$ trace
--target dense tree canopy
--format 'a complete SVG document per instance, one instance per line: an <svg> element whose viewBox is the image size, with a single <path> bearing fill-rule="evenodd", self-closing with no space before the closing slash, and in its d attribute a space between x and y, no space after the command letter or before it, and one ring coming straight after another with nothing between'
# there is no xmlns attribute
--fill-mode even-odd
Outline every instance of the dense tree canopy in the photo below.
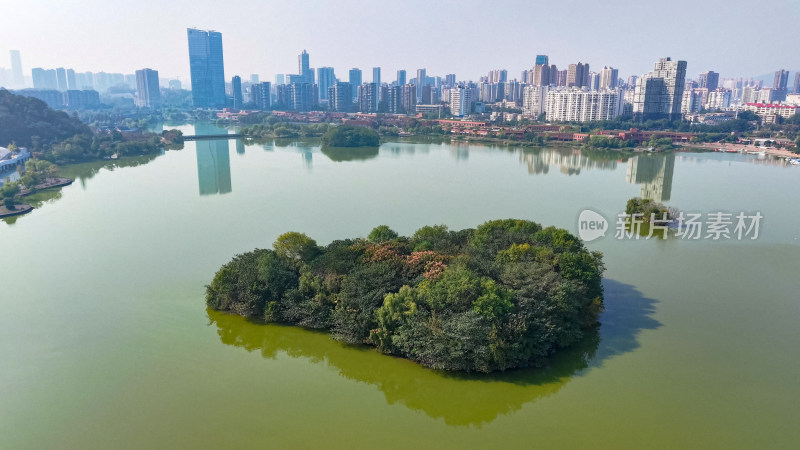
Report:
<svg viewBox="0 0 800 450"><path fill-rule="evenodd" d="M450 231L444 225L423 227L410 238L400 236L386 226L376 227L366 239L336 241L322 247L302 233L287 233L278 238L271 250L257 250L237 256L218 271L205 292L208 307L230 312L251 318L328 330L332 336L347 343L375 345L382 352L402 356L436 369L485 372L542 364L552 352L578 342L588 328L595 326L602 304L602 254L587 251L582 242L564 229L544 228L534 222L510 219L490 221L473 230Z"/></svg>
<svg viewBox="0 0 800 450"><path fill-rule="evenodd" d="M323 145L333 147L377 147L380 143L380 138L377 132L373 129L361 126L343 125L334 127L330 127L322 137L322 141Z"/></svg>
<svg viewBox="0 0 800 450"><path fill-rule="evenodd" d="M91 130L77 118L73 117L62 111L57 111L50 108L44 102L39 99L12 94L6 90L0 90L0 146L6 146L13 142L19 146L40 149L76 135L84 135L91 136Z"/></svg>

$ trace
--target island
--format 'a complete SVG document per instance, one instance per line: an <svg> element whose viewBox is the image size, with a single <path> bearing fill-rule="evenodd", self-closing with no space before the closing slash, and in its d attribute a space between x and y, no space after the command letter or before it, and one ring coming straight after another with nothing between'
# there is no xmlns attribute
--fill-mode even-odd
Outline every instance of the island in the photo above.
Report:
<svg viewBox="0 0 800 450"><path fill-rule="evenodd" d="M322 142L323 146L334 147L377 147L380 143L380 138L378 132L370 128L362 126L344 125L340 125L335 127L331 127L322 135Z"/></svg>
<svg viewBox="0 0 800 450"><path fill-rule="evenodd" d="M385 225L374 228L366 238L336 240L323 247L306 235L298 232L284 233L274 243L272 249L258 249L238 255L220 268L206 289L206 304L211 309L240 315L258 322L290 324L329 332L332 337L349 344L368 344L387 354L403 357L433 369L470 372L490 372L522 367L543 366L554 352L577 344L589 330L593 332L603 307L602 253L588 251L581 240L563 229L542 226L526 219L491 220L473 229L453 231L442 225L422 227L410 237L402 237Z"/></svg>

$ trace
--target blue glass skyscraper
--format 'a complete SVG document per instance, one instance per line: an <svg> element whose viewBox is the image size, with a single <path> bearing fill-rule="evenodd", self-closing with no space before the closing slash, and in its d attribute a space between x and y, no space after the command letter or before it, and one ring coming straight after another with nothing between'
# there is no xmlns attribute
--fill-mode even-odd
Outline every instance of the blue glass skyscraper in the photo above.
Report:
<svg viewBox="0 0 800 450"><path fill-rule="evenodd" d="M222 41L221 32L209 31L187 28L188 37L192 94L194 106L202 108L222 108L226 106L225 84Z"/></svg>

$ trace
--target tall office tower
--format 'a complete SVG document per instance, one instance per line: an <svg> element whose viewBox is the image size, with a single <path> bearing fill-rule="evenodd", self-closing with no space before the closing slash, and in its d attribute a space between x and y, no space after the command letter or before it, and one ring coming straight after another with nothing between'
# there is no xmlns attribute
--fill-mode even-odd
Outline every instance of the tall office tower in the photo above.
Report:
<svg viewBox="0 0 800 450"><path fill-rule="evenodd" d="M189 52L192 98L195 107L204 108L225 108L226 102L223 52L221 32L209 31L187 28Z"/></svg>
<svg viewBox="0 0 800 450"><path fill-rule="evenodd" d="M628 89L629 88L634 88L636 84L639 77L635 75L630 75L632 76L629 76L626 83Z"/></svg>
<svg viewBox="0 0 800 450"><path fill-rule="evenodd" d="M533 76L530 84L537 86L547 86L551 84L550 66L546 65L536 65L533 70Z"/></svg>
<svg viewBox="0 0 800 450"><path fill-rule="evenodd" d="M472 105L472 91L470 88L466 88L462 86L459 86L450 90L450 113L455 116L463 116L471 113Z"/></svg>
<svg viewBox="0 0 800 450"><path fill-rule="evenodd" d="M426 84L426 80L427 76L426 73L426 69L422 68L417 70L416 84L417 94L417 99L421 99L422 95L422 87Z"/></svg>
<svg viewBox="0 0 800 450"><path fill-rule="evenodd" d="M421 104L430 105L434 104L434 100L436 99L436 87L429 85L425 85L427 86L423 86L422 93Z"/></svg>
<svg viewBox="0 0 800 450"><path fill-rule="evenodd" d="M251 74L250 77L250 83L253 85L258 84L260 83L258 74Z"/></svg>
<svg viewBox="0 0 800 450"><path fill-rule="evenodd" d="M349 70L349 81L351 85L351 90L352 98L355 99L357 94L357 89L362 83L362 71L357 68L353 68Z"/></svg>
<svg viewBox="0 0 800 450"><path fill-rule="evenodd" d="M795 76L793 88L793 93L798 94L800 94L800 71L795 73Z"/></svg>
<svg viewBox="0 0 800 450"><path fill-rule="evenodd" d="M403 114L404 112L402 105L402 94L403 86L390 86L387 91L386 98L386 109L388 113L393 114Z"/></svg>
<svg viewBox="0 0 800 450"><path fill-rule="evenodd" d="M328 89L336 82L335 75L333 67L321 67L317 69L317 81L319 93L319 100L328 100Z"/></svg>
<svg viewBox="0 0 800 450"><path fill-rule="evenodd" d="M574 64L570 64L568 67L566 79L566 86L571 87L585 87L589 85L589 65L580 63Z"/></svg>
<svg viewBox="0 0 800 450"><path fill-rule="evenodd" d="M243 99L242 84L240 76L234 76L231 81L232 91L232 105L234 109L241 109L243 104Z"/></svg>
<svg viewBox="0 0 800 450"><path fill-rule="evenodd" d="M358 87L358 103L360 112L369 113L373 113L377 112L378 100L378 85L375 83L364 83Z"/></svg>
<svg viewBox="0 0 800 450"><path fill-rule="evenodd" d="M447 74L445 77L445 84L449 87L454 87L456 84L456 75L454 74Z"/></svg>
<svg viewBox="0 0 800 450"><path fill-rule="evenodd" d="M13 86L17 88L23 88L25 83L24 80L20 54L19 50L10 50L11 66L12 78Z"/></svg>
<svg viewBox="0 0 800 450"><path fill-rule="evenodd" d="M137 88L135 101L136 106L143 107L156 108L161 105L161 98L160 93L158 71L147 68L136 71L136 82Z"/></svg>
<svg viewBox="0 0 800 450"><path fill-rule="evenodd" d="M313 69L310 69L309 64L309 54L304 50L298 57L298 75L303 78L301 82L305 82L307 83L314 84L314 76Z"/></svg>
<svg viewBox="0 0 800 450"><path fill-rule="evenodd" d="M549 60L548 55L537 55L535 61L535 65L547 65L549 64Z"/></svg>
<svg viewBox="0 0 800 450"><path fill-rule="evenodd" d="M372 82L376 84L379 88L381 84L381 68L379 67L373 67L372 72Z"/></svg>
<svg viewBox="0 0 800 450"><path fill-rule="evenodd" d="M74 70L72 69L67 69L66 72L67 89L70 90L76 90L80 88L77 85L76 78L76 74Z"/></svg>
<svg viewBox="0 0 800 450"><path fill-rule="evenodd" d="M709 71L699 74L698 79L698 88L705 88L711 91L716 90L719 86L719 74L713 71Z"/></svg>
<svg viewBox="0 0 800 450"><path fill-rule="evenodd" d="M775 72L773 84L773 89L775 92L774 97L776 101L785 101L786 99L789 71L781 69Z"/></svg>
<svg viewBox="0 0 800 450"><path fill-rule="evenodd" d="M352 85L348 82L340 82L336 81L333 85L329 87L328 94L328 100L329 110L335 112L351 112L353 103L352 100Z"/></svg>
<svg viewBox="0 0 800 450"><path fill-rule="evenodd" d="M614 89L617 87L619 78L618 70L611 67L604 66L600 73L599 89Z"/></svg>
<svg viewBox="0 0 800 450"><path fill-rule="evenodd" d="M416 112L417 96L417 86L412 84L407 84L402 86L401 99L402 108L405 114L413 114Z"/></svg>
<svg viewBox="0 0 800 450"><path fill-rule="evenodd" d="M281 85L285 84L285 75L283 74L276 74L275 77L275 84L277 85Z"/></svg>
<svg viewBox="0 0 800 450"><path fill-rule="evenodd" d="M681 108L685 83L686 61L674 61L668 57L661 59L655 63L653 71L637 80L632 104L634 116L640 120L666 118L670 120L677 120L681 118Z"/></svg>
<svg viewBox="0 0 800 450"><path fill-rule="evenodd" d="M554 86L556 86L558 81L559 73L557 67L554 63L553 65L550 65L550 78L549 85Z"/></svg>
<svg viewBox="0 0 800 450"><path fill-rule="evenodd" d="M406 84L406 70L398 70L397 72L396 85L398 86L402 86Z"/></svg>
<svg viewBox="0 0 800 450"><path fill-rule="evenodd" d="M68 89L66 71L64 68L56 68L57 82L57 89L61 91L65 91Z"/></svg>

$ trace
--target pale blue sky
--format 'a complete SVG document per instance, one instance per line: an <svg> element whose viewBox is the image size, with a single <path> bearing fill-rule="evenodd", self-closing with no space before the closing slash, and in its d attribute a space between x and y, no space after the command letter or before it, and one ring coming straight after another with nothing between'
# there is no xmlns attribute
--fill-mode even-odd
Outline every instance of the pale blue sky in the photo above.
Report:
<svg viewBox="0 0 800 450"><path fill-rule="evenodd" d="M800 19L800 0L726 1L669 0L431 1L383 1L339 0L335 1L141 0L123 2L92 0L0 0L0 67L9 67L8 49L20 49L26 76L32 67L71 67L81 71L131 72L144 66L158 70L162 76L188 78L187 27L191 26L223 32L226 77L259 73L264 80L273 80L275 73L296 72L298 52L308 49L312 67L335 66L337 77L346 78L348 68L358 67L365 71L364 80L370 80L372 66L382 66L384 81L394 81L397 68L408 69L410 79L417 68L426 67L430 76L456 72L459 79L476 79L493 68L506 68L513 79L523 70L532 66L536 54L547 54L560 68L577 61L589 62L593 71L607 65L619 68L621 77L648 72L656 59L665 56L687 60L689 77L710 69L720 72L723 77L760 75L781 68L800 70L797 30Z"/></svg>

